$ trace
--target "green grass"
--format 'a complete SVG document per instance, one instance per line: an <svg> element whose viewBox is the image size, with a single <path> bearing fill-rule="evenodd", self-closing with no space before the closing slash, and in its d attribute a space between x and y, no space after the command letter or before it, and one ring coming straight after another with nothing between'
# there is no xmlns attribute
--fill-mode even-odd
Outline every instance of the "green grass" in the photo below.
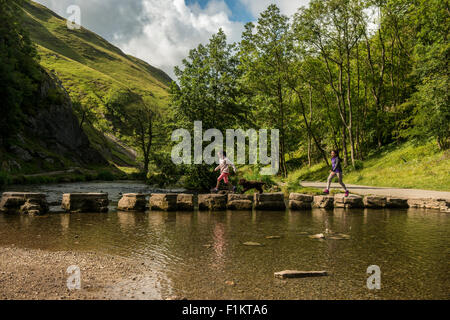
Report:
<svg viewBox="0 0 450 320"><path fill-rule="evenodd" d="M93 146L102 153L109 162L115 166L136 165L136 163L111 142L106 142L102 132L117 133L117 122L113 125L113 121L105 116L107 110L105 104L109 96L115 93L133 93L146 97L147 101L152 103L163 109L167 108L169 104L169 95L168 91L171 80L169 76L162 71L137 58L124 54L120 49L114 46L96 34L83 28L76 30L69 30L66 25L66 20L41 5L31 1L24 4L25 18L25 26L29 30L32 41L36 43L41 65L48 70L58 76L71 98L92 109L95 118L92 122L92 126L86 125L82 126Z"/></svg>
<svg viewBox="0 0 450 320"><path fill-rule="evenodd" d="M344 169L344 183L384 187L411 188L445 191L450 191L450 150L444 151L440 151L434 142L429 142L421 144L417 144L414 142L408 142L402 145L391 145L384 148L378 152L374 152L368 159L358 165L363 167L359 170L353 169L349 166ZM277 182L286 182L288 190L294 191L303 189L298 181L320 181L325 182L328 176L329 171L329 167L322 162L311 167L304 166L291 172L286 179L277 178Z"/></svg>

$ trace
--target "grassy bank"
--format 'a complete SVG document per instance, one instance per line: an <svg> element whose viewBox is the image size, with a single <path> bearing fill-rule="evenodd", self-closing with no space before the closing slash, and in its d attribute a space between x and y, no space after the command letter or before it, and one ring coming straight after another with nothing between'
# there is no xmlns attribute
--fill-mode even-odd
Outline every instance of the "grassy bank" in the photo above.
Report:
<svg viewBox="0 0 450 320"><path fill-rule="evenodd" d="M408 142L401 145L390 145L372 153L365 161L357 161L356 169L350 166L344 167L344 179L346 183L372 186L421 189L443 191L450 191L450 150L440 151L434 141L420 144L415 142ZM329 173L329 168L325 163L321 162L310 166L304 165L292 170L286 178L279 177L259 176L258 171L248 166L244 166L239 169L241 176L255 180L271 181L279 185L284 193L295 192L314 194L321 194L321 189L303 187L300 181L320 181L325 182ZM331 192L339 192L338 189Z"/></svg>
<svg viewBox="0 0 450 320"><path fill-rule="evenodd" d="M358 162L358 169L354 169L350 166L344 168L344 179L346 183L372 186L406 188L423 189L443 191L450 191L450 150L444 151L439 151L435 143L431 142L420 144L413 142L408 142L401 145L391 145L384 148L378 152L374 152L369 158L362 162ZM323 162L310 167L304 166L290 173L286 179L279 178L278 181L286 183L288 189L292 191L301 189L300 181L326 181L329 169Z"/></svg>

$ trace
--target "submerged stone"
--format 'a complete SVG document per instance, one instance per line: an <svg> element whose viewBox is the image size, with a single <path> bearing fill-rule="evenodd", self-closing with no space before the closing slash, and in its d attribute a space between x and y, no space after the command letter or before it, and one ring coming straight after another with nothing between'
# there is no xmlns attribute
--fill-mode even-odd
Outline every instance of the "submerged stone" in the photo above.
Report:
<svg viewBox="0 0 450 320"><path fill-rule="evenodd" d="M313 277L326 276L328 275L327 271L308 271L288 270L283 270L285 271L275 272L274 275L277 278L285 279L288 278L296 278Z"/></svg>

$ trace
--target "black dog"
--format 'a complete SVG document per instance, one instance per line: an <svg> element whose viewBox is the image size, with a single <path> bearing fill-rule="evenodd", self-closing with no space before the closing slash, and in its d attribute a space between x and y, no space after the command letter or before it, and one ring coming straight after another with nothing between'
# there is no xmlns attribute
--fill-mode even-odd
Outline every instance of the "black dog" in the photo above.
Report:
<svg viewBox="0 0 450 320"><path fill-rule="evenodd" d="M259 193L263 193L263 186L267 183L256 181L249 181L245 179L240 179L239 181L239 185L243 186L243 193L251 189L255 189L259 191Z"/></svg>

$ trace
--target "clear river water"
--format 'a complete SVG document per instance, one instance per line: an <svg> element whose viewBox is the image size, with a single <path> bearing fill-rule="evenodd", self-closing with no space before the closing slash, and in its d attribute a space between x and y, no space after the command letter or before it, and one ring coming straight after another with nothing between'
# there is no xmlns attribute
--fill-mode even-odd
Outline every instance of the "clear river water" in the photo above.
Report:
<svg viewBox="0 0 450 320"><path fill-rule="evenodd" d="M51 213L41 217L0 215L0 246L11 245L48 250L90 251L150 261L154 267L159 290L174 292L193 299L450 299L450 215L438 211L417 209L398 210L340 209L328 210L316 209L305 211L280 211L164 212L131 213L117 211L115 207L121 193L134 192L149 193L155 191L141 182L96 182L10 187L7 191L22 191L45 192L50 202L60 201L64 192L108 192L111 203L109 214L83 213L79 214ZM274 272L285 270L326 270L330 275L323 277L281 280L274 278ZM367 289L367 268L371 265L378 265L381 271L381 290ZM345 239L314 239L308 236L323 232L327 229L333 233L340 233L350 236ZM243 242L258 242L262 246L245 246ZM235 285L226 285L225 281L232 281Z"/></svg>

